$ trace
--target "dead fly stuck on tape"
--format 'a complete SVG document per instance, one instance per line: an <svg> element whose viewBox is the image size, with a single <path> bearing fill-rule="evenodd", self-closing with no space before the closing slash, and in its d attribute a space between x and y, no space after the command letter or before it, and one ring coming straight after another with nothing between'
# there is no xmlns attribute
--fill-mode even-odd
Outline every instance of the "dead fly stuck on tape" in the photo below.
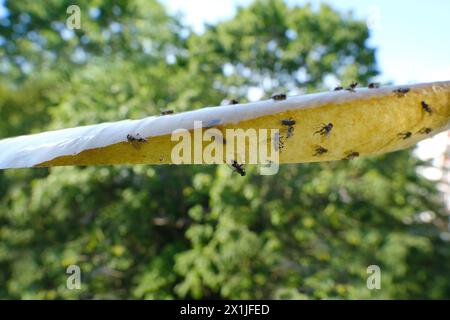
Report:
<svg viewBox="0 0 450 320"><path fill-rule="evenodd" d="M411 90L408 88L399 88L392 91L399 97L403 97Z"/></svg>
<svg viewBox="0 0 450 320"><path fill-rule="evenodd" d="M369 83L368 88L371 89L375 89L380 87L380 84L378 83Z"/></svg>
<svg viewBox="0 0 450 320"><path fill-rule="evenodd" d="M321 146L316 146L315 149L315 154L314 152L313 156L319 156L324 154L328 152L328 149L325 148Z"/></svg>
<svg viewBox="0 0 450 320"><path fill-rule="evenodd" d="M345 89L341 86L338 86L334 88L334 91L339 91Z"/></svg>
<svg viewBox="0 0 450 320"><path fill-rule="evenodd" d="M231 165L233 169L233 171L237 172L239 175L243 176L247 175L246 174L243 164L239 164L236 160L232 160L232 164Z"/></svg>
<svg viewBox="0 0 450 320"><path fill-rule="evenodd" d="M163 110L163 112L162 110L160 114L161 116L165 115L169 115L174 113L174 111L172 110Z"/></svg>
<svg viewBox="0 0 450 320"><path fill-rule="evenodd" d="M139 148L140 144L145 143L147 143L147 139L143 138L138 134L135 135L129 134L128 133L127 138L128 143L132 144L134 148Z"/></svg>
<svg viewBox="0 0 450 320"><path fill-rule="evenodd" d="M287 119L285 119L281 120L281 123L282 125L290 127L295 125L296 123L296 121L291 118Z"/></svg>
<svg viewBox="0 0 450 320"><path fill-rule="evenodd" d="M235 99L231 99L228 104L228 105L232 105L239 104L239 100Z"/></svg>
<svg viewBox="0 0 450 320"><path fill-rule="evenodd" d="M428 134L432 132L433 130L432 128L424 127L425 128L421 128L418 132L418 133L423 134Z"/></svg>
<svg viewBox="0 0 450 320"><path fill-rule="evenodd" d="M273 100L278 101L286 100L287 97L286 94L282 93L276 93L278 94L273 94L271 97Z"/></svg>
<svg viewBox="0 0 450 320"><path fill-rule="evenodd" d="M353 82L345 89L351 92L355 92L355 88L356 88L358 84L357 82Z"/></svg>
<svg viewBox="0 0 450 320"><path fill-rule="evenodd" d="M352 160L360 156L359 152L358 152L351 151L346 153L346 158L345 156L344 160Z"/></svg>
<svg viewBox="0 0 450 320"><path fill-rule="evenodd" d="M429 104L428 105L425 101L421 101L421 105L423 110L429 114L431 115L432 114L432 110Z"/></svg>
<svg viewBox="0 0 450 320"><path fill-rule="evenodd" d="M401 139L405 140L411 137L412 135L412 133L408 131L406 132L398 133L398 137Z"/></svg>
<svg viewBox="0 0 450 320"><path fill-rule="evenodd" d="M319 135L327 137L329 136L332 129L333 129L333 124L331 123L327 123L329 124L321 124L321 126L318 130L314 132L314 136L316 134L321 134Z"/></svg>
<svg viewBox="0 0 450 320"><path fill-rule="evenodd" d="M293 136L294 132L294 126L296 123L296 121L291 118L287 119L285 119L281 120L282 125L288 127L287 131L286 138L287 139Z"/></svg>

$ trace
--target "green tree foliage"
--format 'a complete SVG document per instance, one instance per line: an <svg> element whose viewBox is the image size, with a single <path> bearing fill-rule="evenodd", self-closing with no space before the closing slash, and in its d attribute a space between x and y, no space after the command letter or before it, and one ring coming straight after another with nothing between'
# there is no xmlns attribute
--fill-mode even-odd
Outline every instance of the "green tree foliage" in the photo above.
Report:
<svg viewBox="0 0 450 320"><path fill-rule="evenodd" d="M284 165L276 176L259 176L255 167L249 167L247 177L236 176L227 166L155 166L73 167L0 171L0 298L298 298L449 298L450 288L447 272L450 268L447 226L443 204L434 184L416 173L421 164L409 150L350 162ZM66 9L72 1L6 1L8 14L0 20L1 79L0 84L0 135L5 137L51 129L148 116L168 107L179 111L219 104L223 98L247 99L250 91L257 88L267 95L279 90L300 93L327 89L327 79L334 78L346 83L353 79L366 84L377 72L373 49L366 45L369 34L364 23L323 4L317 10L310 6L287 6L282 0L261 0L239 10L231 20L208 26L202 34L192 33L180 24L178 18L167 15L163 6L155 1L78 1L82 13L81 30L65 30ZM80 265L82 275L82 290L67 290L65 269L72 264ZM382 274L382 289L370 291L366 288L367 266L379 264Z"/></svg>

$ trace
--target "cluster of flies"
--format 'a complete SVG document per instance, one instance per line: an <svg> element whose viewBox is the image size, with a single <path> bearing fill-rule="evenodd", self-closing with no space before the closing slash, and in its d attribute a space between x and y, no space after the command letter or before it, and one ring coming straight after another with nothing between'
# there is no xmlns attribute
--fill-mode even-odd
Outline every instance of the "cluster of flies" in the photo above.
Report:
<svg viewBox="0 0 450 320"><path fill-rule="evenodd" d="M294 127L297 121L291 118L281 120L281 125L286 128L286 136L280 136L278 143L279 149L283 149L286 141L288 139L294 135ZM328 138L331 134L334 127L333 123L321 123L316 129L313 135L320 135L321 137ZM135 147L138 148L140 144L147 143L147 139L143 138L139 134L133 135L128 133L127 137L127 141ZM246 172L243 164L238 163L236 160L232 160L231 165L232 169L241 176L245 176ZM351 92L356 92L355 90L358 85L358 82L352 82L347 87L339 86L335 87L333 91L338 91L345 90ZM392 91L397 97L402 98L410 91L410 88L398 88ZM317 145L314 150L313 156L318 157L328 152L328 149L324 148L323 146ZM359 152L351 150L345 153L343 160L351 160L360 156ZM271 99L275 101L282 101L287 99L287 95L283 93L276 93L271 96ZM423 111L430 115L434 112L433 111L430 105L424 101L421 101L421 107ZM409 131L397 133L397 136L401 139L405 140L412 137L413 133ZM428 134L432 132L433 128L424 127L417 132L420 134ZM380 83L370 83L368 86L369 89L376 89L380 87ZM161 112L161 116L173 114L174 110L166 110ZM231 99L228 104L233 105L239 104L239 100L235 99Z"/></svg>
<svg viewBox="0 0 450 320"><path fill-rule="evenodd" d="M147 143L148 141L146 138L142 137L141 137L139 133L138 133L134 135L132 134L127 134L127 142L134 146L137 149L139 149L139 146L144 143ZM161 116L173 114L175 112L172 110L162 110L160 114Z"/></svg>
<svg viewBox="0 0 450 320"><path fill-rule="evenodd" d="M430 115L432 115L433 111L430 105L424 101L421 101L421 109L426 113ZM410 90L409 88L399 88L393 91L400 98L405 96ZM412 132L408 131L404 132L398 133L398 137L405 140L410 138L413 134ZM423 134L427 134L432 133L433 129L428 127L424 127L419 130L418 133Z"/></svg>

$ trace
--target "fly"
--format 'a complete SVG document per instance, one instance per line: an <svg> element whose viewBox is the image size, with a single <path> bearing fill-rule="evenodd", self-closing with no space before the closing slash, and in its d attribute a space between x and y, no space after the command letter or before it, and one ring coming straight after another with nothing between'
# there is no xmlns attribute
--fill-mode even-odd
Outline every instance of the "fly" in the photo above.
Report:
<svg viewBox="0 0 450 320"><path fill-rule="evenodd" d="M403 139L404 140L409 139L412 135L412 133L408 131L406 132L398 133L399 138Z"/></svg>
<svg viewBox="0 0 450 320"><path fill-rule="evenodd" d="M332 129L333 129L333 124L331 123L327 123L329 124L321 124L321 128L315 132L314 131L314 135L317 134L319 134L323 136L327 137L329 136Z"/></svg>
<svg viewBox="0 0 450 320"><path fill-rule="evenodd" d="M295 125L296 123L296 121L291 118L287 119L285 119L281 120L282 125L290 127Z"/></svg>
<svg viewBox="0 0 450 320"><path fill-rule="evenodd" d="M172 110L164 110L162 111L161 111L160 115L163 115L161 116L166 115L172 114L175 112Z"/></svg>
<svg viewBox="0 0 450 320"><path fill-rule="evenodd" d="M315 152L313 156L318 156L323 155L323 154L328 152L328 149L325 148L321 146L317 146L315 149Z"/></svg>
<svg viewBox="0 0 450 320"><path fill-rule="evenodd" d="M425 127L421 129L418 131L420 134L429 134L434 130L431 128Z"/></svg>
<svg viewBox="0 0 450 320"><path fill-rule="evenodd" d="M347 153L345 158L343 159L346 160L352 160L360 156L359 152L357 152L351 151Z"/></svg>
<svg viewBox="0 0 450 320"><path fill-rule="evenodd" d="M408 88L399 88L392 91L399 97L403 97L411 90Z"/></svg>
<svg viewBox="0 0 450 320"><path fill-rule="evenodd" d="M286 94L282 93L276 93L278 94L273 94L271 97L273 100L278 101L286 100L287 97Z"/></svg>
<svg viewBox="0 0 450 320"><path fill-rule="evenodd" d="M139 145L143 143L147 143L148 142L147 139L143 138L138 134L135 135L129 134L127 136L127 141L135 147L135 148L139 148Z"/></svg>
<svg viewBox="0 0 450 320"><path fill-rule="evenodd" d="M423 110L431 115L432 113L432 109L429 104L428 105L425 101L421 101L421 105Z"/></svg>
<svg viewBox="0 0 450 320"><path fill-rule="evenodd" d="M355 88L356 88L358 84L357 82L353 82L345 89L351 92L355 92Z"/></svg>
<svg viewBox="0 0 450 320"><path fill-rule="evenodd" d="M296 121L291 118L287 119L285 119L281 120L282 125L286 126L288 127L287 131L286 138L287 139L293 136L294 132L294 126L296 123Z"/></svg>
<svg viewBox="0 0 450 320"><path fill-rule="evenodd" d="M245 169L243 164L239 164L236 160L232 160L232 162L231 166L233 167L233 171L237 172L239 175L244 176L246 175Z"/></svg>

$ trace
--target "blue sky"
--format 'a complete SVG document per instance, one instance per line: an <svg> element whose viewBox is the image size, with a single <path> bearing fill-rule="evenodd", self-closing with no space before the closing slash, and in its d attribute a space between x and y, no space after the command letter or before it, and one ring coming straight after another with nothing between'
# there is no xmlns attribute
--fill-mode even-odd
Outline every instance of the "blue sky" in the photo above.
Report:
<svg viewBox="0 0 450 320"><path fill-rule="evenodd" d="M337 1L323 1L342 11L353 11L356 17L369 21L372 26L370 44L377 48L377 60L381 72L380 81L391 81L397 84L443 80L450 80L450 1L442 0L417 1L397 0L381 0L377 1L357 0L341 0ZM184 15L185 21L197 31L201 32L204 22L212 23L233 17L237 5L248 5L252 0L165 0L163 1L172 13L180 12ZM297 4L301 5L309 1L297 0L285 0L291 5ZM313 5L319 5L321 1L312 0Z"/></svg>

